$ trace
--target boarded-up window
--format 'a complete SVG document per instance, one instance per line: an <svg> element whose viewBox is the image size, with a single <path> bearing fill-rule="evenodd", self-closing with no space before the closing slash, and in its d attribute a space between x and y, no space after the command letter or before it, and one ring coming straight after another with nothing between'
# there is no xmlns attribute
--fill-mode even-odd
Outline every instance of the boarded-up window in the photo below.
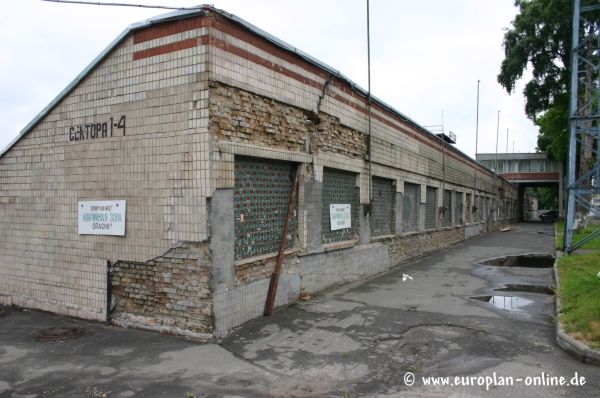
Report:
<svg viewBox="0 0 600 398"><path fill-rule="evenodd" d="M426 187L426 200L425 223L425 229L429 229L436 228L437 214L437 189L432 187Z"/></svg>
<svg viewBox="0 0 600 398"><path fill-rule="evenodd" d="M292 163L273 160L248 157L236 156L235 161L235 190L234 195L235 217L235 258L238 260L278 252L280 248L283 231L293 184L291 177ZM292 217L286 247L292 247L297 231L297 224L296 217Z"/></svg>
<svg viewBox="0 0 600 398"><path fill-rule="evenodd" d="M463 206L463 193L459 192L455 192L455 203L454 220L454 224L459 226L462 222Z"/></svg>
<svg viewBox="0 0 600 398"><path fill-rule="evenodd" d="M410 232L418 230L418 215L420 200L420 186L416 184L406 183L405 182L404 187L403 210L402 208L403 218L403 232Z"/></svg>
<svg viewBox="0 0 600 398"><path fill-rule="evenodd" d="M358 235L359 215L359 189L356 185L356 173L333 169L324 168L323 175L322 223L323 241L324 244L355 239ZM330 204L351 204L351 228L347 228L335 230L331 230Z"/></svg>
<svg viewBox="0 0 600 398"><path fill-rule="evenodd" d="M373 201L373 207L371 217L371 235L374 236L390 235L394 233L395 216L395 191L393 185L393 180L376 177L372 177Z"/></svg>
<svg viewBox="0 0 600 398"><path fill-rule="evenodd" d="M452 224L452 215L453 211L452 206L452 191L448 190L445 190L444 195L444 208L445 208L442 220L442 226L444 227L451 226Z"/></svg>

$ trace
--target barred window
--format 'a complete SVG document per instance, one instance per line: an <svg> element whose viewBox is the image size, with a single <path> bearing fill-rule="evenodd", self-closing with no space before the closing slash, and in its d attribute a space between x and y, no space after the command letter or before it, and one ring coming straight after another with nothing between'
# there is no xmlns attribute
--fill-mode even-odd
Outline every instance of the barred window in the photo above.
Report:
<svg viewBox="0 0 600 398"><path fill-rule="evenodd" d="M323 177L322 225L323 243L325 244L355 239L358 234L359 216L359 189L356 185L356 174L354 173L335 169L324 168ZM351 228L331 230L330 207L331 204L351 204Z"/></svg>
<svg viewBox="0 0 600 398"><path fill-rule="evenodd" d="M463 205L463 193L461 192L455 192L455 207L454 218L455 216L454 223L455 225L459 225L462 223Z"/></svg>
<svg viewBox="0 0 600 398"><path fill-rule="evenodd" d="M425 229L429 229L436 228L437 222L436 224L437 216L437 189L433 187L426 187L426 200L425 223Z"/></svg>
<svg viewBox="0 0 600 398"><path fill-rule="evenodd" d="M403 224L403 232L410 232L418 230L418 215L420 200L420 186L416 184L404 183L404 189L403 208L402 210L403 216L402 220Z"/></svg>
<svg viewBox="0 0 600 398"><path fill-rule="evenodd" d="M236 156L235 161L235 188L234 192L235 220L235 259L239 260L266 254L278 252L280 247L286 217L293 186L291 176L293 163L266 159ZM292 217L286 247L291 247L294 243L297 232L297 224L296 217Z"/></svg>
<svg viewBox="0 0 600 398"><path fill-rule="evenodd" d="M372 203L373 207L371 217L371 232L372 236L377 236L390 235L394 233L395 217L395 192L393 184L393 180L376 177L372 178L373 199Z"/></svg>
<svg viewBox="0 0 600 398"><path fill-rule="evenodd" d="M473 204L472 199L472 194L468 193L466 195L466 201L465 218L465 222L470 224L472 217L473 212L472 208Z"/></svg>
<svg viewBox="0 0 600 398"><path fill-rule="evenodd" d="M453 211L452 206L452 191L448 190L445 190L444 195L444 208L445 208L442 220L442 226L444 227L451 226L452 224L452 215Z"/></svg>

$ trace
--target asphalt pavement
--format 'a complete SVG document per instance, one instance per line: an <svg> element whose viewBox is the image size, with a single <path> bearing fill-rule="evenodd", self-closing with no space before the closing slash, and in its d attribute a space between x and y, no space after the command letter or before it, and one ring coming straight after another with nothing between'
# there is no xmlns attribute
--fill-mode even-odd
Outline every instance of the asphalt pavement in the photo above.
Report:
<svg viewBox="0 0 600 398"><path fill-rule="evenodd" d="M494 259L510 256L554 254L553 224L532 222L517 224L517 231L494 232L400 266L371 279L353 283L279 310L274 315L250 322L219 341L205 342L104 325L52 314L15 308L0 317L0 397L268 397L489 397L524 396L596 397L600 388L600 368L576 361L555 344L553 277L552 268L509 267ZM81 336L62 341L41 341L33 338L36 331L52 327L85 329Z"/></svg>

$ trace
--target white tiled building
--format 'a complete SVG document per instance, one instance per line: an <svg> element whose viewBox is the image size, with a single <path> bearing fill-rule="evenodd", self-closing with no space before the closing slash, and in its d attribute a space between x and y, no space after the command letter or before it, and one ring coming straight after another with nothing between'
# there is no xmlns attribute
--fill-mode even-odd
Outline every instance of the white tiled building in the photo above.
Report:
<svg viewBox="0 0 600 398"><path fill-rule="evenodd" d="M517 219L515 188L450 145L413 121L374 97L372 107L372 134L369 140L367 93L338 72L228 13L208 7L197 11L180 11L130 26L0 154L0 301L90 319L105 320L110 307L113 323L197 336L222 333L263 313L269 279L273 271L292 188L290 176L298 165L299 182L276 307L296 300L302 291L315 292L333 285L379 273L410 258L420 256L494 229L496 225ZM80 234L79 208L86 202L110 203L126 202L124 235ZM332 205L346 205L347 227L332 229Z"/></svg>

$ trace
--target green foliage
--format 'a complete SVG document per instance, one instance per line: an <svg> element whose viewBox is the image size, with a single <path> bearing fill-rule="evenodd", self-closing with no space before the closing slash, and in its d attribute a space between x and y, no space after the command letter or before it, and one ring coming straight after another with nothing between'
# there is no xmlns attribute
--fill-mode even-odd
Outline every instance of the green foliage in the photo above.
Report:
<svg viewBox="0 0 600 398"><path fill-rule="evenodd" d="M548 159L561 162L566 162L568 158L569 134L569 98L567 93L560 93L555 96L549 110L542 116L536 119L535 123L539 128L538 145L537 150L548 154Z"/></svg>
<svg viewBox="0 0 600 398"><path fill-rule="evenodd" d="M573 237L573 243L576 243L580 241L585 237L594 231L600 229L600 225L590 223L587 228L579 230ZM558 238L556 243L558 250L562 250L564 245L564 229L565 221L555 222L555 229L557 233ZM600 236L587 243L580 249L584 250L600 250Z"/></svg>
<svg viewBox="0 0 600 398"><path fill-rule="evenodd" d="M559 193L557 187L528 187L524 190L526 194L533 196L538 199L538 209L549 210L558 210L559 200Z"/></svg>
<svg viewBox="0 0 600 398"><path fill-rule="evenodd" d="M562 303L561 318L567 332L595 348L600 348L600 279L597 275L600 270L600 253L592 253L594 254L575 255L561 258L558 263L560 279L560 287L558 293Z"/></svg>
<svg viewBox="0 0 600 398"><path fill-rule="evenodd" d="M571 23L572 17L571 0L515 0L515 6L519 8L519 12L512 23L512 27L506 31L503 42L505 57L501 65L501 70L497 78L499 83L510 93L514 91L517 80L521 79L526 69L531 67L533 77L526 85L523 93L526 99L525 112L530 119L534 120L541 114L551 108L555 97L559 94L568 92L569 78L569 69L571 42Z"/></svg>

